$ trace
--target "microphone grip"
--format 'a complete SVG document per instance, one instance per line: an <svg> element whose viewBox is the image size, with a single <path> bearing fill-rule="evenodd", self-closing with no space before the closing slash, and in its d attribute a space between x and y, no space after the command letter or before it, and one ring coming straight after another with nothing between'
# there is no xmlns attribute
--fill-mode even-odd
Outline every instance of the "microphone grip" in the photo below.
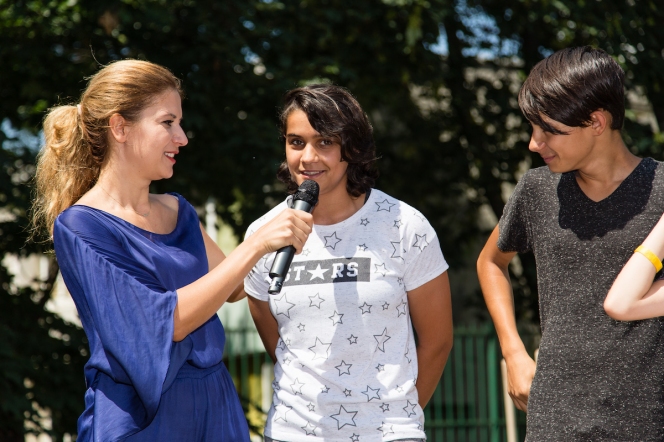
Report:
<svg viewBox="0 0 664 442"><path fill-rule="evenodd" d="M294 257L295 249L291 244L290 246L286 246L278 250L276 254L275 259L271 267L269 275L272 279L268 292L270 294L277 294L280 292L286 275Z"/></svg>
<svg viewBox="0 0 664 442"><path fill-rule="evenodd" d="M291 245L280 248L277 252L269 273L270 278L272 278L268 291L269 294L279 294L295 254L295 248ZM314 207L307 202L302 200L294 200L293 209L300 210L310 213Z"/></svg>

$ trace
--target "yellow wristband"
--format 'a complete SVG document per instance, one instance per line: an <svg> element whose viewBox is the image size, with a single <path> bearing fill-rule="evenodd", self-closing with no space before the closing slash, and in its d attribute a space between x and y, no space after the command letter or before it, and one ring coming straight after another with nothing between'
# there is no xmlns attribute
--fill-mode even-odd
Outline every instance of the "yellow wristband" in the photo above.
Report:
<svg viewBox="0 0 664 442"><path fill-rule="evenodd" d="M652 263L658 273L663 267L662 261L653 252L642 245L641 245L636 248L634 252L642 254L645 257Z"/></svg>

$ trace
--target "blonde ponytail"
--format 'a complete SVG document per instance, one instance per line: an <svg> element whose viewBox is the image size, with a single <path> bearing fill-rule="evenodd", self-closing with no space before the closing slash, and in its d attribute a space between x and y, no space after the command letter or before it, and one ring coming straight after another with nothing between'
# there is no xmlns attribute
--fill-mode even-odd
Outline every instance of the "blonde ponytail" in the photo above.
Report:
<svg viewBox="0 0 664 442"><path fill-rule="evenodd" d="M79 114L76 106L60 106L52 109L48 112L44 122L44 130L45 144L38 156L35 180L36 190L36 196L33 206L33 225L38 230L45 228L52 234L52 227L58 214L73 204L92 187L98 176L101 164L90 153L90 149L85 140Z"/></svg>
<svg viewBox="0 0 664 442"><path fill-rule="evenodd" d="M36 190L32 213L33 238L44 228L52 236L54 221L60 213L80 199L97 181L108 152L108 124L112 114L121 114L129 123L138 121L140 114L165 92L175 90L182 96L180 80L164 67L149 62L136 60L124 60L109 64L91 78L77 106L60 106L50 109L44 121L45 144L38 156L35 180Z"/></svg>

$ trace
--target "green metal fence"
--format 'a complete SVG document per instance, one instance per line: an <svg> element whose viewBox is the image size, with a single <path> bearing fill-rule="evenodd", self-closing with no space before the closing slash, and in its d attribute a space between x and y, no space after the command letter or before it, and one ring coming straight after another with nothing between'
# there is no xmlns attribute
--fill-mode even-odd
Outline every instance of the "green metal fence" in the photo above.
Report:
<svg viewBox="0 0 664 442"><path fill-rule="evenodd" d="M455 328L454 345L441 380L431 400L425 409L425 425L428 441L465 442L506 442L505 418L500 367L500 353L497 339L492 325L475 328ZM226 362L246 409L248 422L260 434L271 396L272 364L265 352L256 350L260 341L255 329L227 330ZM524 433L525 415L518 411L517 419L519 440L523 440Z"/></svg>

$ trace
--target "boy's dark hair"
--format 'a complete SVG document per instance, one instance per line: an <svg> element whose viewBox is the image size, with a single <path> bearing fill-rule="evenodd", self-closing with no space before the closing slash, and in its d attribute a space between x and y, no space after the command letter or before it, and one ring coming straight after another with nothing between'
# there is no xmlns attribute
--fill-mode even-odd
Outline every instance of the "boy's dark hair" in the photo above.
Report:
<svg viewBox="0 0 664 442"><path fill-rule="evenodd" d="M378 172L375 166L376 157L373 130L367 116L355 98L345 89L339 86L324 84L316 84L289 90L284 97L284 104L280 113L280 126L282 139L285 140L288 116L295 110L300 110L305 113L312 127L323 136L340 138L341 158L348 163L346 188L350 196L357 197L370 190L378 176ZM279 167L277 177L287 185L288 194L294 193L298 186L292 179L286 160Z"/></svg>
<svg viewBox="0 0 664 442"><path fill-rule="evenodd" d="M603 50L585 46L560 50L536 64L521 88L518 98L519 106L527 119L547 131L556 134L564 134L541 119L543 115L571 127L586 127L591 124L590 113L602 109L612 114L611 129L618 130L623 126L625 110L624 87L624 72L615 60Z"/></svg>

